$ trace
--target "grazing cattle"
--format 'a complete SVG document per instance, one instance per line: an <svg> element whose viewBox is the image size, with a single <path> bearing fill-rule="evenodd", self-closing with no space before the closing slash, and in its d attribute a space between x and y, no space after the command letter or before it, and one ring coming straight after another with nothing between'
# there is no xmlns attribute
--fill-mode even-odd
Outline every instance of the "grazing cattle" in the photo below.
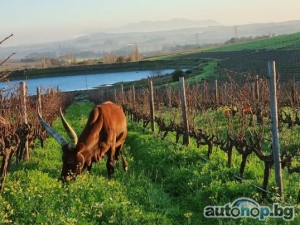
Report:
<svg viewBox="0 0 300 225"><path fill-rule="evenodd" d="M126 118L124 113L122 107L111 102L106 102L95 107L90 114L86 125L78 139L76 134L64 117L61 111L60 112L61 119L65 129L67 132L70 139L69 143L57 132L44 121L39 113L38 114L40 122L49 133L61 144L63 153L62 159L63 163L61 176L63 180L69 180L73 179L87 168L88 171L91 171L92 163L100 161L107 154L107 165L106 163L109 178L114 174L114 161L118 159L121 154L124 170L127 170L127 163L121 152L123 146L127 135L127 127Z"/></svg>

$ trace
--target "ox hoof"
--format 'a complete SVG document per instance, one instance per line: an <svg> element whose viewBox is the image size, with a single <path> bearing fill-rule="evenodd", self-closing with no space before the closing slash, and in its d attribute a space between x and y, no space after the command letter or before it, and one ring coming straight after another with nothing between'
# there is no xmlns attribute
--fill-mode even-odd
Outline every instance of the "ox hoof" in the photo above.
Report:
<svg viewBox="0 0 300 225"><path fill-rule="evenodd" d="M128 166L124 167L124 169L127 173L128 169Z"/></svg>

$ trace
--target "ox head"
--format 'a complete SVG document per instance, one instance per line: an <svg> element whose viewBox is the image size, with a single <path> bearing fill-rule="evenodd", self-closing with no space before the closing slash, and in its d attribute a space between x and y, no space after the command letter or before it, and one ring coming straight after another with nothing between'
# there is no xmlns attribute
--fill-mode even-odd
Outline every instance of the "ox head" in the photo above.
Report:
<svg viewBox="0 0 300 225"><path fill-rule="evenodd" d="M66 141L62 135L61 135L50 126L45 121L41 116L39 112L38 113L39 120L42 125L50 135L54 137L57 142L61 145L63 153L62 158L63 165L61 175L62 181L66 181L74 179L76 175L80 174L83 169L84 161L84 160L83 156L79 153L77 152L81 149L84 148L83 144L77 144L78 140L77 136L75 132L66 120L63 115L61 109L60 110L60 114L61 120L65 129L67 133L70 138L69 142Z"/></svg>

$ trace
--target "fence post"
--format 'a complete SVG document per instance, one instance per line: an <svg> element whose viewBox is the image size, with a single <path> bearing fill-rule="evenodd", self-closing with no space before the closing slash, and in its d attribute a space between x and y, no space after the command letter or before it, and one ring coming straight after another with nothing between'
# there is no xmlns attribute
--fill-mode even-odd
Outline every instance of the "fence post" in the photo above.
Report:
<svg viewBox="0 0 300 225"><path fill-rule="evenodd" d="M26 84L25 82L20 82L20 86L21 108L21 112L23 116L23 118L22 118L25 125L26 126L28 125L27 114L27 109L26 105L27 103L26 99L27 95ZM28 160L29 160L29 144L27 139L26 139L24 148L25 152L25 159Z"/></svg>
<svg viewBox="0 0 300 225"><path fill-rule="evenodd" d="M117 103L117 91L115 87L114 90L114 103Z"/></svg>
<svg viewBox="0 0 300 225"><path fill-rule="evenodd" d="M41 95L41 91L40 87L37 87L37 107L38 111L40 114L41 116L42 114L42 104Z"/></svg>
<svg viewBox="0 0 300 225"><path fill-rule="evenodd" d="M215 101L217 105L218 103L218 82L219 81L215 80Z"/></svg>
<svg viewBox="0 0 300 225"><path fill-rule="evenodd" d="M272 134L272 145L274 161L275 175L276 182L278 189L278 193L282 198L283 196L283 190L282 175L280 159L280 147L279 143L278 122L277 105L276 78L276 70L275 61L271 62L268 62L268 72L270 91L270 102L271 112Z"/></svg>
<svg viewBox="0 0 300 225"><path fill-rule="evenodd" d="M256 96L256 100L259 101L260 97L259 84L259 77L257 74L256 79L255 86L256 94L255 92Z"/></svg>
<svg viewBox="0 0 300 225"><path fill-rule="evenodd" d="M296 85L295 78L293 78L293 80L291 82L291 88L292 102L292 107L294 107L297 102L297 94Z"/></svg>
<svg viewBox="0 0 300 225"><path fill-rule="evenodd" d="M0 90L0 108L3 114L4 112L3 108L4 109L5 108L3 102L4 104L3 91L4 90Z"/></svg>
<svg viewBox="0 0 300 225"><path fill-rule="evenodd" d="M171 108L172 106L172 91L171 87L168 87L167 90L168 103L168 107Z"/></svg>
<svg viewBox="0 0 300 225"><path fill-rule="evenodd" d="M183 144L188 146L189 144L189 129L188 125L187 110L186 98L185 91L185 86L184 77L180 77L180 94L181 98L182 112L183 123L184 127Z"/></svg>
<svg viewBox="0 0 300 225"><path fill-rule="evenodd" d="M135 110L136 109L135 104L135 98L136 100L135 93L135 87L133 84L132 88L133 102L133 109Z"/></svg>
<svg viewBox="0 0 300 225"><path fill-rule="evenodd" d="M124 91L123 82L121 85L121 104L124 105Z"/></svg>
<svg viewBox="0 0 300 225"><path fill-rule="evenodd" d="M20 90L21 106L21 112L23 116L22 117L22 123L23 121L26 125L28 123L27 119L27 115L26 98L26 94L27 96L26 89L26 83L24 82L20 82Z"/></svg>
<svg viewBox="0 0 300 225"><path fill-rule="evenodd" d="M154 95L153 88L153 83L151 79L150 82L150 93L149 97L150 109L150 117L151 125L151 129L154 134L155 130L155 123L154 118L155 120L154 113L154 100L153 93Z"/></svg>

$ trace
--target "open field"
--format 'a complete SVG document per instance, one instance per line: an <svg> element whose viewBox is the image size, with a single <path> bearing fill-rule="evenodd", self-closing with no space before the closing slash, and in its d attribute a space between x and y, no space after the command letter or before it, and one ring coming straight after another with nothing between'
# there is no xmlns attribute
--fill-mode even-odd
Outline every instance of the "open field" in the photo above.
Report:
<svg viewBox="0 0 300 225"><path fill-rule="evenodd" d="M295 34L283 35L266 38L262 40L254 40L242 43L233 44L229 44L221 47L217 47L211 51L230 51L251 50L276 50L274 49L281 50L279 49L291 50L300 49L300 33L293 33Z"/></svg>
<svg viewBox="0 0 300 225"><path fill-rule="evenodd" d="M294 34L277 36L260 40L256 40L243 43L229 44L219 47L203 49L196 49L174 54L159 57L158 59L170 59L185 60L190 59L194 63L192 67L188 67L196 76L200 73L193 71L200 65L194 60L201 59L212 60L220 62L214 68L219 80L221 77L217 75L227 75L223 70L228 70L237 74L237 76L241 76L249 74L253 75L266 76L267 62L270 61L276 61L276 66L282 80L285 81L296 78L297 82L300 78L300 64L298 59L300 58L300 33L296 33ZM155 56L152 60L157 59Z"/></svg>

